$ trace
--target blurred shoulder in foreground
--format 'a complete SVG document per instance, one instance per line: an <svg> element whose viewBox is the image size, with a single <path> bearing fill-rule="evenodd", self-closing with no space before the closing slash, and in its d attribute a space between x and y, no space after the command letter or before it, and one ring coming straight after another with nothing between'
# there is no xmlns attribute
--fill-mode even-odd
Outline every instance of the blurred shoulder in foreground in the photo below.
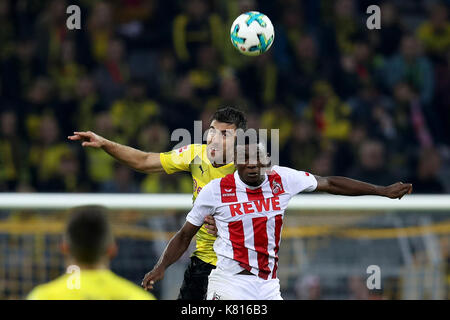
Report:
<svg viewBox="0 0 450 320"><path fill-rule="evenodd" d="M107 218L107 209L97 206L83 206L73 210L66 227L63 243L61 247L69 262L68 273L67 273L48 283L40 285L33 289L27 297L28 300L157 300L154 296L130 281L117 275L109 269L109 262L117 254L117 247L113 238L110 224Z"/></svg>

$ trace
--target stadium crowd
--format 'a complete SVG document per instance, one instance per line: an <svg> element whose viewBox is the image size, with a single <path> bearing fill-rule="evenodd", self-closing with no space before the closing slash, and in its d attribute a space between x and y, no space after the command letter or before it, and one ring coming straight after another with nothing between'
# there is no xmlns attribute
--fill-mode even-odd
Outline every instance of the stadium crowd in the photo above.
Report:
<svg viewBox="0 0 450 320"><path fill-rule="evenodd" d="M0 0L0 97L0 191L71 192L192 192L192 182L188 175L142 175L122 166L101 150L85 149L65 138L75 131L91 130L111 140L143 150L157 152L170 150L177 142L170 142L170 133L177 128L193 129L193 120L201 119L206 127L210 116L219 106L235 106L246 111L250 128L280 128L280 164L324 175L343 175L385 186L398 180L413 182L415 193L449 193L450 131L450 23L448 19L449 2L425 1L284 0L270 1L235 0L225 1L192 0L180 1L136 0L94 1L50 1ZM275 27L275 42L269 52L258 57L244 57L232 47L228 36L231 23L241 12L257 10L268 14ZM68 30L66 8L70 3L81 6L81 30ZM366 9L369 4L381 5L381 30L368 30Z"/></svg>

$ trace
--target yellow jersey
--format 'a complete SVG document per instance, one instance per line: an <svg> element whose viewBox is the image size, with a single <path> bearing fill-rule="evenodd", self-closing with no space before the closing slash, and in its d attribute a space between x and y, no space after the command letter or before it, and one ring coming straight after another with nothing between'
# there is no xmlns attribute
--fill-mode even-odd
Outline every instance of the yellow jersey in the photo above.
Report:
<svg viewBox="0 0 450 320"><path fill-rule="evenodd" d="M154 296L135 284L117 275L110 270L106 269L94 270L80 270L79 275L78 285L74 285L73 278L74 274L67 273L48 283L37 286L31 291L27 297L28 300L157 300Z"/></svg>
<svg viewBox="0 0 450 320"><path fill-rule="evenodd" d="M198 194L204 186L214 179L223 177L234 172L235 167L233 162L220 167L214 167L207 157L206 144L193 144L164 153L160 153L160 158L162 166L167 174L170 174L181 171L190 171L193 181L193 200L194 202ZM217 261L216 255L213 249L213 245L216 237L208 233L206 228L203 225L196 234L196 249L193 254L204 262L216 265Z"/></svg>

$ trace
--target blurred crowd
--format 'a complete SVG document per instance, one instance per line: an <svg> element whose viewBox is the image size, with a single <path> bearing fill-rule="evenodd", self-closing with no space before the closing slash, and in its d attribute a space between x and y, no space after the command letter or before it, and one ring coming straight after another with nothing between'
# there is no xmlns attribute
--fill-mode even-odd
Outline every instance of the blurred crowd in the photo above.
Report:
<svg viewBox="0 0 450 320"><path fill-rule="evenodd" d="M234 106L247 112L250 128L280 128L280 164L310 171L319 175L344 175L382 185L390 184L399 180L413 182L415 193L444 193L450 191L446 174L450 160L450 31L449 1L265 0L192 0L178 1L144 0L79 1L49 0L0 0L0 191L79 192L192 192L192 183L188 175L141 175L119 164L102 150L84 149L77 143L68 141L66 137L76 131L91 130L111 140L146 151L159 152L170 150L176 144L170 140L171 132L179 127L193 130L193 120L202 120L205 128L212 113L219 107ZM256 9L268 15L275 26L275 42L269 52L258 57L244 57L232 47L229 37L230 24L239 13ZM75 3L81 7L81 30L68 30L66 7ZM381 9L381 30L368 30L366 7L377 3Z"/></svg>

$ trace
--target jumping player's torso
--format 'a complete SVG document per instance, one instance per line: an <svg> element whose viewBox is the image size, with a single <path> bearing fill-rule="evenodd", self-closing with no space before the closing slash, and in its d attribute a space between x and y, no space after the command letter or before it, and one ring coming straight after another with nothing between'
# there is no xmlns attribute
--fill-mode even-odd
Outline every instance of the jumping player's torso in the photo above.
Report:
<svg viewBox="0 0 450 320"><path fill-rule="evenodd" d="M211 214L215 217L218 230L218 237L214 245L214 249L218 257L217 268L229 274L237 274L244 269L265 280L277 278L278 256L284 212L288 205L289 200L296 194L303 191L309 192L315 190L317 182L314 176L308 173L284 167L274 166L261 185L257 187L248 186L241 180L237 172L220 179L215 179L202 190L186 220L195 225L199 226L206 215Z"/></svg>
<svg viewBox="0 0 450 320"><path fill-rule="evenodd" d="M212 180L223 177L235 171L234 163L230 163L220 167L214 167L209 160L207 156L206 145L193 144L172 151L160 154L161 163L165 171L169 174L181 171L187 171L191 172L193 183L193 199L194 202L202 188ZM209 234L203 225L196 235L196 249L193 254L204 262L216 265L217 258L213 248L216 237Z"/></svg>

